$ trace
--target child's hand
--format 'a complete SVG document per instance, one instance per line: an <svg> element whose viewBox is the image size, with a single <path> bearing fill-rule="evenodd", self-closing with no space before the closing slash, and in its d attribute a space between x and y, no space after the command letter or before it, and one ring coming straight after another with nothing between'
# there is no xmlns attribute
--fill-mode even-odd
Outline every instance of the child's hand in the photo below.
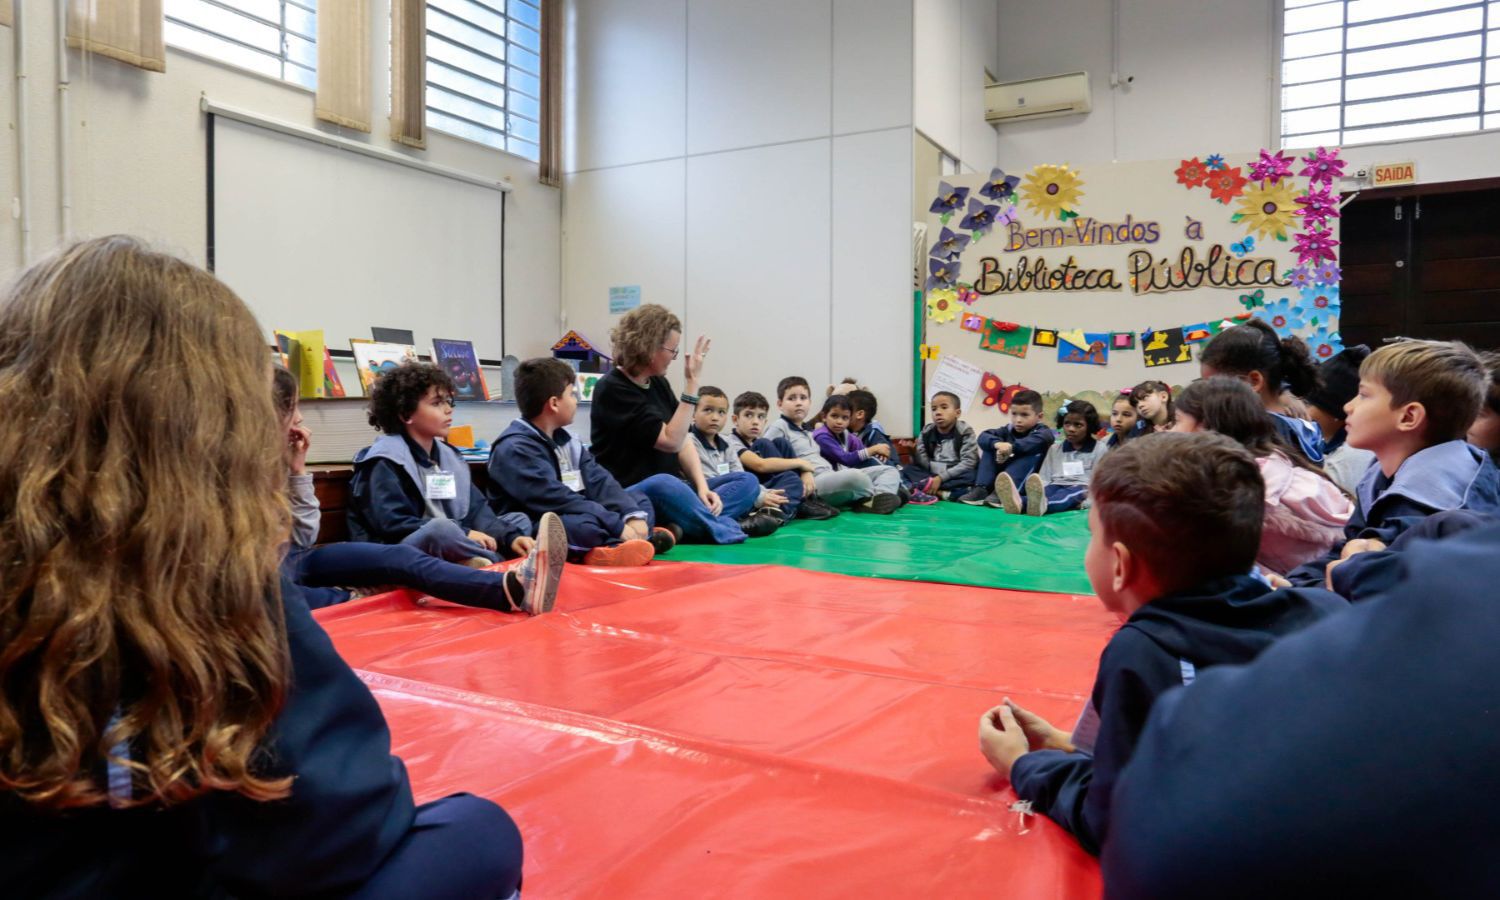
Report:
<svg viewBox="0 0 1500 900"><path fill-rule="evenodd" d="M779 509L785 506L789 501L784 492L778 489L765 490L757 502L757 508L772 508Z"/></svg>
<svg viewBox="0 0 1500 900"><path fill-rule="evenodd" d="M310 447L310 430L300 425L293 425L288 432L288 442L286 452L286 461L291 474L298 475L306 474L306 460Z"/></svg>
<svg viewBox="0 0 1500 900"><path fill-rule="evenodd" d="M891 455L891 448L889 444L882 443L868 447L867 449L871 455L877 456L883 459L889 459Z"/></svg>
<svg viewBox="0 0 1500 900"><path fill-rule="evenodd" d="M625 522L620 535L621 539L626 541L636 539L644 540L649 539L649 533L644 519L632 519Z"/></svg>
<svg viewBox="0 0 1500 900"><path fill-rule="evenodd" d="M806 460L798 459L798 471L810 477L815 472L815 468L812 463Z"/></svg>
<svg viewBox="0 0 1500 900"><path fill-rule="evenodd" d="M517 556L524 556L528 554L535 545L535 539L528 536L521 536L512 541L510 547L513 553ZM491 538L491 545L489 549L495 549L495 542Z"/></svg>
<svg viewBox="0 0 1500 900"><path fill-rule="evenodd" d="M981 716L978 732L980 751L996 770L1008 778L1015 761L1028 752L1029 746L1027 738L1009 706L1004 703L988 710Z"/></svg>
<svg viewBox="0 0 1500 900"><path fill-rule="evenodd" d="M1273 572L1265 572L1264 575L1269 585L1274 589L1292 588L1291 582L1285 578Z"/></svg>
<svg viewBox="0 0 1500 900"><path fill-rule="evenodd" d="M809 465L809 470L801 473L800 478L804 491L804 496L809 497L816 494L816 488L814 476L811 473Z"/></svg>
<svg viewBox="0 0 1500 900"><path fill-rule="evenodd" d="M927 493L935 495L937 491L941 489L942 481L942 476L938 475L934 475L930 477L928 486L926 490Z"/></svg>
<svg viewBox="0 0 1500 900"><path fill-rule="evenodd" d="M698 497L709 509L713 515L717 516L721 514L723 507L721 498L713 491L704 486L698 493Z"/></svg>
<svg viewBox="0 0 1500 900"><path fill-rule="evenodd" d="M1359 553L1384 551L1387 547L1381 540L1370 538L1372 539L1354 539L1347 542L1341 553L1341 560L1346 560Z"/></svg>
<svg viewBox="0 0 1500 900"><path fill-rule="evenodd" d="M1009 707L1027 738L1030 750L1055 749L1070 752L1075 749L1068 737L1040 716L1019 706L1008 699L1005 704Z"/></svg>
<svg viewBox="0 0 1500 900"><path fill-rule="evenodd" d="M495 551L497 548L497 541L491 536L483 532L471 529L468 533L468 538L488 551Z"/></svg>
<svg viewBox="0 0 1500 900"><path fill-rule="evenodd" d="M995 454L998 462L1003 462L1013 454L1013 447L1012 443L1002 442L995 445Z"/></svg>

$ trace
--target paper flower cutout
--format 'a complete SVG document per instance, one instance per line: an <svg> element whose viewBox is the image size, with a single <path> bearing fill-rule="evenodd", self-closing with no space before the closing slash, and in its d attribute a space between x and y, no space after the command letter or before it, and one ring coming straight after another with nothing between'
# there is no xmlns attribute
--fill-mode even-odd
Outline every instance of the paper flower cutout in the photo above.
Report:
<svg viewBox="0 0 1500 900"><path fill-rule="evenodd" d="M1247 191L1240 196L1238 210L1231 221L1243 222L1249 231L1266 238L1272 237L1283 241L1287 239L1287 231L1297 229L1296 216L1298 212L1291 187L1286 184L1278 184L1262 181L1258 186Z"/></svg>
<svg viewBox="0 0 1500 900"><path fill-rule="evenodd" d="M962 209L970 189L966 187L955 187L945 182L940 182L938 194L928 210L933 213L950 213Z"/></svg>
<svg viewBox="0 0 1500 900"><path fill-rule="evenodd" d="M1275 329L1281 337L1291 337L1294 331L1304 326L1302 310L1293 305L1289 298L1280 298L1254 311L1255 316L1265 321Z"/></svg>
<svg viewBox="0 0 1500 900"><path fill-rule="evenodd" d="M1339 206L1339 199L1327 185L1321 188L1309 188L1308 192L1298 197L1295 201L1303 207L1298 214L1303 216L1308 228L1325 226L1328 219L1332 217L1341 217Z"/></svg>
<svg viewBox="0 0 1500 900"><path fill-rule="evenodd" d="M1328 323L1332 319L1336 319L1341 313L1340 288L1333 285L1314 285L1302 289L1300 293L1303 308L1314 324Z"/></svg>
<svg viewBox="0 0 1500 900"><path fill-rule="evenodd" d="M1324 263L1316 267L1315 277L1317 282L1326 285L1334 285L1341 281L1341 271L1340 267L1333 263Z"/></svg>
<svg viewBox="0 0 1500 900"><path fill-rule="evenodd" d="M1075 206L1083 193L1080 189L1084 183L1077 174L1066 165L1041 164L1034 168L1027 176L1021 190L1023 200L1029 209L1045 218L1056 217L1063 221L1061 214L1065 212L1076 214Z"/></svg>
<svg viewBox="0 0 1500 900"><path fill-rule="evenodd" d="M1303 159L1307 164L1299 174L1308 178L1312 184L1322 183L1331 186L1337 178L1341 178L1345 162L1339 158L1337 148L1331 151L1320 147Z"/></svg>
<svg viewBox="0 0 1500 900"><path fill-rule="evenodd" d="M1320 325L1305 339L1314 358L1321 362L1335 355L1344 349L1340 333Z"/></svg>
<svg viewBox="0 0 1500 900"><path fill-rule="evenodd" d="M968 213L960 223L960 228L974 232L976 236L988 234L993 228L1001 207L994 205L987 205L976 199L971 198L969 202Z"/></svg>
<svg viewBox="0 0 1500 900"><path fill-rule="evenodd" d="M1334 249L1340 242L1333 238L1331 232L1325 229L1321 229L1300 233L1295 238L1296 244L1295 249L1300 263L1304 265L1310 262L1315 262L1320 259L1335 261L1336 257Z"/></svg>
<svg viewBox="0 0 1500 900"><path fill-rule="evenodd" d="M971 239L968 235L958 233L945 226L942 229L938 240L933 247L930 254L932 258L950 261L957 259Z"/></svg>
<svg viewBox="0 0 1500 900"><path fill-rule="evenodd" d="M1289 279L1293 287L1300 289L1310 286L1315 282L1315 278L1312 266L1302 265L1285 273L1285 277Z"/></svg>
<svg viewBox="0 0 1500 900"><path fill-rule="evenodd" d="M1240 167L1235 167L1216 170L1210 172L1205 182L1215 200L1227 205L1237 196L1243 192L1248 181L1241 173Z"/></svg>
<svg viewBox="0 0 1500 900"><path fill-rule="evenodd" d="M988 406L995 406L999 404L1001 397L1001 393L1005 387L1003 381L997 376L990 372L984 372L980 382L980 391L984 394L983 405Z"/></svg>
<svg viewBox="0 0 1500 900"><path fill-rule="evenodd" d="M991 172L988 181L978 190L981 195L997 202L1004 200L1012 196L1020 181L1019 177L1006 175L1000 168L996 167Z"/></svg>
<svg viewBox="0 0 1500 900"><path fill-rule="evenodd" d="M1206 166L1213 171L1225 170L1226 164L1221 154L1212 154L1205 161Z"/></svg>
<svg viewBox="0 0 1500 900"><path fill-rule="evenodd" d="M1190 188L1202 186L1209 175L1209 168L1196 157L1189 160L1182 160L1180 165L1175 171L1178 183Z"/></svg>
<svg viewBox="0 0 1500 900"><path fill-rule="evenodd" d="M927 301L929 317L934 321L941 323L954 320L958 314L956 292L952 290L940 290L930 293Z"/></svg>
<svg viewBox="0 0 1500 900"><path fill-rule="evenodd" d="M1292 176L1293 159L1279 151L1273 155L1266 150L1260 150L1259 159L1251 163L1248 168L1249 178L1253 181L1275 183Z"/></svg>
<svg viewBox="0 0 1500 900"><path fill-rule="evenodd" d="M957 298L959 302L967 306L970 306L980 299L981 295L970 286L961 284L957 288Z"/></svg>
<svg viewBox="0 0 1500 900"><path fill-rule="evenodd" d="M961 270L960 262L935 259L929 259L929 275L924 288L929 292L937 291L947 288L952 288L955 280Z"/></svg>

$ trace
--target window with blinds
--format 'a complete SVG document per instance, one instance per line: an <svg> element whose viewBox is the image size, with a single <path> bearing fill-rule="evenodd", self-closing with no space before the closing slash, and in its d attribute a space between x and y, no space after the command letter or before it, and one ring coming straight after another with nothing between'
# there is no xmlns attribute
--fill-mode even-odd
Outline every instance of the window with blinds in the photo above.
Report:
<svg viewBox="0 0 1500 900"><path fill-rule="evenodd" d="M429 0L426 18L426 97L427 123L430 128L495 147L531 160L539 159L541 45L539 4L530 0Z"/></svg>
<svg viewBox="0 0 1500 900"><path fill-rule="evenodd" d="M168 45L272 77L296 83L311 89L316 87L316 0L165 0L164 39Z"/></svg>

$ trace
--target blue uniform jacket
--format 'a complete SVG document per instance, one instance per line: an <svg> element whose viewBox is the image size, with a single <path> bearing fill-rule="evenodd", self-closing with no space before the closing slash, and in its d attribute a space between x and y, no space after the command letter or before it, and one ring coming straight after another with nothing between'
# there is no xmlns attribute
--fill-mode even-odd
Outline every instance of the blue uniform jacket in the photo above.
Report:
<svg viewBox="0 0 1500 900"><path fill-rule="evenodd" d="M517 419L496 440L488 463L491 507L498 513L523 512L535 522L545 512L593 517L609 535L618 535L623 530L625 517L632 514L647 515L641 501L627 493L610 473L599 464L584 446L564 429L558 429L550 440L528 422ZM584 490L573 491L563 483L559 453L566 455L573 470L580 473Z"/></svg>
<svg viewBox="0 0 1500 900"><path fill-rule="evenodd" d="M1383 474L1378 464L1372 464L1356 490L1357 509L1345 527L1344 542L1358 538L1375 538L1390 546L1401 534L1428 516L1444 510L1465 509L1484 514L1500 513L1500 472L1485 453L1464 442L1455 440L1431 446L1409 457L1382 490ZM1295 585L1322 585L1328 563L1341 557L1343 542L1336 544L1327 555L1290 572L1288 578ZM1364 559L1368 554L1358 554L1335 569L1335 586L1364 578L1360 568L1373 562L1375 558Z"/></svg>
<svg viewBox="0 0 1500 900"><path fill-rule="evenodd" d="M351 500L348 512L348 524L351 540L390 544L398 543L420 528L430 519L424 490L401 463L391 458L370 453L382 444L378 442L356 455L351 486ZM479 531L494 537L502 551L508 553L512 542L523 533L496 516L477 487L469 477L467 463L439 439L433 446L440 455L451 456L447 468L454 471L461 496L453 501L439 501L453 504L451 518L464 529ZM406 436L396 436L395 440L404 441L416 467L424 472L434 467L433 459Z"/></svg>
<svg viewBox="0 0 1500 900"><path fill-rule="evenodd" d="M892 456L887 464L900 466L899 455L889 435L878 421L871 421L866 427L857 433L863 445L867 447L885 443L892 448ZM877 457L874 462L881 464Z"/></svg>
<svg viewBox="0 0 1500 900"><path fill-rule="evenodd" d="M1318 589L1273 590L1249 575L1215 579L1197 587L1165 596L1137 610L1114 636L1102 653L1090 701L1099 718L1099 731L1092 753L1045 750L1024 754L1011 770L1011 782L1019 796L1074 834L1086 851L1097 854L1106 834L1110 812L1110 793L1119 771L1130 758L1154 702L1170 689L1191 682L1199 671L1213 666L1249 662L1278 638L1349 606L1340 597Z"/></svg>
<svg viewBox="0 0 1500 900"><path fill-rule="evenodd" d="M295 775L289 798L260 804L236 794L213 793L175 807L119 810L98 806L57 815L38 812L19 803L11 793L0 794L0 833L7 835L0 870L3 894L16 897L154 897L342 895L366 879L403 838L414 821L413 797L402 761L390 754L390 734L372 694L336 652L324 631L311 617L298 589L284 579L281 588L294 681L265 744L262 772Z"/></svg>
<svg viewBox="0 0 1500 900"><path fill-rule="evenodd" d="M1500 894L1500 781L1495 770L1500 754L1500 679L1495 678L1495 648L1500 645L1500 608L1493 588L1500 583L1500 527L1490 527L1410 548L1404 577L1390 592L1278 642L1248 667L1224 667L1204 674L1190 689L1161 697L1114 792L1112 821L1102 860L1107 896L1116 900L1193 898L1494 897Z"/></svg>

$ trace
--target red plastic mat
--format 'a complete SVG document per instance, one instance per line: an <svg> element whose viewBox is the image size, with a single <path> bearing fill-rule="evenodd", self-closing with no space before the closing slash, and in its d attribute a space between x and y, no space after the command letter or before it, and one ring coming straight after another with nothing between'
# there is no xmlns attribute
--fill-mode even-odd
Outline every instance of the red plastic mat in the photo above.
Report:
<svg viewBox="0 0 1500 900"><path fill-rule="evenodd" d="M568 566L556 612L534 619L436 604L421 606L405 591L350 603L317 614L343 655L371 686L390 720L396 752L407 760L419 802L463 789L498 801L517 819L526 841L527 897L837 897L886 894L921 896L1090 897L1100 890L1096 863L1051 821L1010 811L1015 796L977 752L978 715L1006 694L1067 728L1085 702L1099 653L1117 623L1092 598L855 578L779 567L660 563L630 571Z"/></svg>

